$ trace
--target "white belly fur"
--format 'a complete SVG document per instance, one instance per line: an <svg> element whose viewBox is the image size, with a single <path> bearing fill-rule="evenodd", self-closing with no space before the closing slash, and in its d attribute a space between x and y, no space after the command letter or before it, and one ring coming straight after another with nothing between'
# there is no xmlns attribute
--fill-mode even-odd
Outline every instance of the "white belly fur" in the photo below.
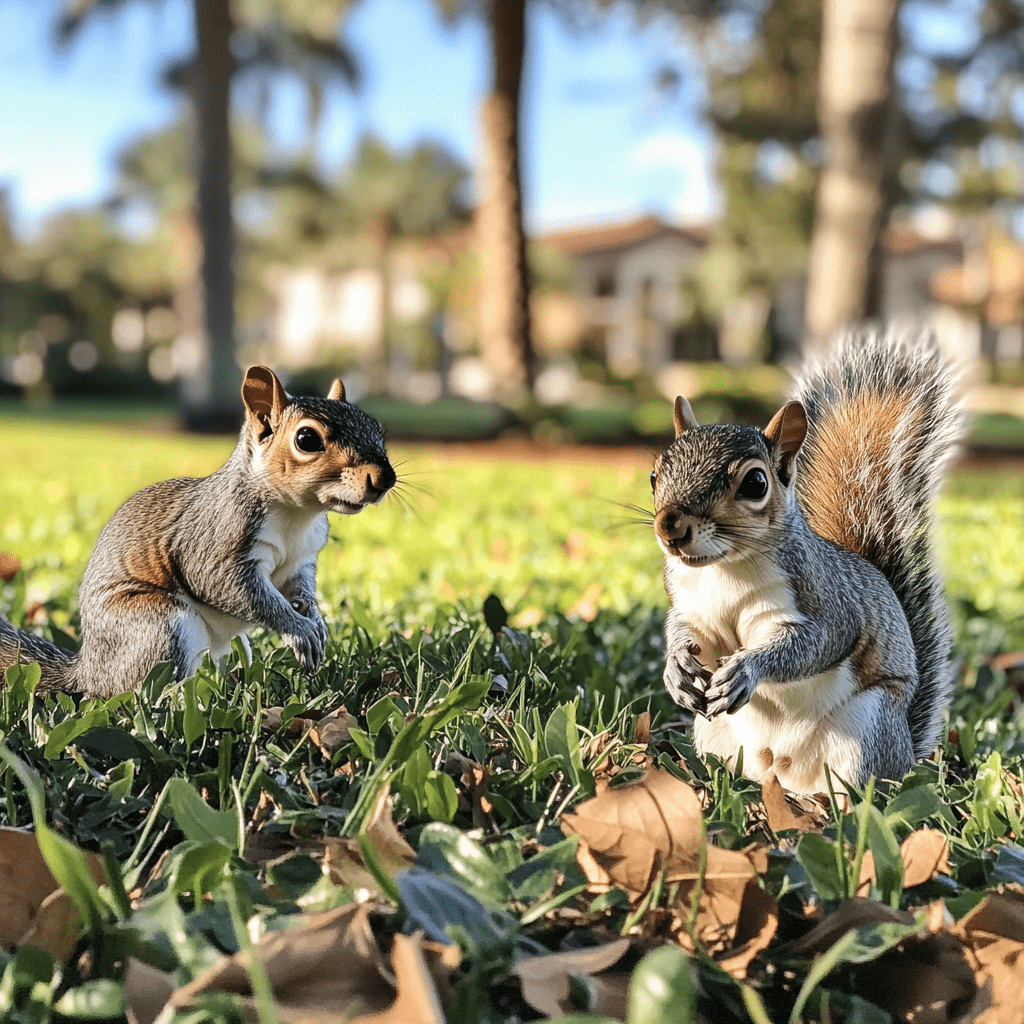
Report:
<svg viewBox="0 0 1024 1024"><path fill-rule="evenodd" d="M262 576L269 581L273 590L279 592L281 587L306 565L315 564L318 553L326 542L328 530L326 513L319 513L311 519L308 514L299 515L275 509L268 514L252 546L250 555ZM190 674L198 668L204 654L208 651L213 659L217 660L227 654L235 637L241 636L248 652L247 632L257 624L238 618L181 594L178 599L184 607L181 636L188 648Z"/></svg>
<svg viewBox="0 0 1024 1024"><path fill-rule="evenodd" d="M693 735L698 753L713 753L735 768L741 749L743 774L758 781L772 767L784 787L797 792L826 792L825 762L834 775L853 780L859 776L864 720L873 714L880 695L873 692L858 693L851 666L846 661L818 675L791 682L760 681L749 703L732 715L723 714L711 719L696 716ZM789 582L771 562L718 563L693 569L670 561L667 580L674 608L690 628L701 648L699 660L714 672L718 660L740 649L752 650L764 644L782 622L800 622L804 617L796 607Z"/></svg>

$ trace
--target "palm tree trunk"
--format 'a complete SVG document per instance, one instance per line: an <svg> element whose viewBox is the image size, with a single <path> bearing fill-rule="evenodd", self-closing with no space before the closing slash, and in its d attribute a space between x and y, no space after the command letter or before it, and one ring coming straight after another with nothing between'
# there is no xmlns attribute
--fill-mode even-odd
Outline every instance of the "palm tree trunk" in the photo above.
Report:
<svg viewBox="0 0 1024 1024"><path fill-rule="evenodd" d="M896 150L896 110L893 88L893 64L896 41L896 0L824 0L818 111L827 160L818 185L814 231L811 243L806 312L806 345L810 348L821 347L836 329L849 322L879 313L881 294L881 234L891 210Z"/></svg>
<svg viewBox="0 0 1024 1024"><path fill-rule="evenodd" d="M481 193L477 221L480 256L480 297L479 316L481 352L499 384L499 389L508 392L523 384L532 387L535 369L529 317L529 276L522 219L522 202L519 151L519 108L525 45L527 0L491 0L488 11L494 81L482 107L483 146L481 176Z"/></svg>
<svg viewBox="0 0 1024 1024"><path fill-rule="evenodd" d="M235 358L234 238L231 189L230 84L234 63L230 48L232 25L229 0L193 0L198 50L195 86L195 101L198 143L197 148L198 210L203 249L201 275L204 308L201 355L182 381L181 394L185 423L190 429L209 430L236 426L242 416L239 392L241 377Z"/></svg>

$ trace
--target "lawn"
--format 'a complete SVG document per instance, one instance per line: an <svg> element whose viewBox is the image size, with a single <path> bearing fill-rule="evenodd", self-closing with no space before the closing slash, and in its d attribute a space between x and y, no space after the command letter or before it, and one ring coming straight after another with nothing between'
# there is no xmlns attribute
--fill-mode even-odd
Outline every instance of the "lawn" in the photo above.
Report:
<svg viewBox="0 0 1024 1024"><path fill-rule="evenodd" d="M657 545L617 502L647 502L650 458L579 456L577 461L510 463L430 450L396 449L405 495L352 519L334 519L318 572L322 608L333 633L326 661L313 679L303 677L276 637L256 635L252 663L241 652L179 684L157 668L141 692L104 702L33 698L31 671L14 669L0 698L5 757L0 783L5 825L36 825L37 841L2 832L0 898L7 909L0 1002L3 1020L150 1020L174 990L164 1021L337 1020L339 1004L371 1021L504 1021L589 1012L592 1020L904 1020L912 993L965 1013L986 976L993 1005L1008 1014L1023 987L986 958L985 934L1024 952L1024 904L1001 884L1024 881L1024 771L1018 694L991 656L1024 648L1024 486L1020 474L958 474L941 501L940 543L964 670L941 760L922 763L902 784L878 783L843 807L798 806L694 757L685 720L660 690L664 601ZM144 429L20 420L0 423L0 550L18 553L26 570L0 589L0 613L64 641L77 628L75 590L98 531L126 495L157 478L208 473L225 459L230 442L187 439ZM41 901L59 881L69 894Z"/></svg>

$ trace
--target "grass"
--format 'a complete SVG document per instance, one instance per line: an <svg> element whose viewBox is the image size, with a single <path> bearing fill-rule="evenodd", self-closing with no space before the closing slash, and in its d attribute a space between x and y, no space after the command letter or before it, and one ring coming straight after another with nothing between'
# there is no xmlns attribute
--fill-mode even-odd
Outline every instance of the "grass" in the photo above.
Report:
<svg viewBox="0 0 1024 1024"><path fill-rule="evenodd" d="M0 1010L8 1020L125 1019L122 974L128 956L168 972L179 987L262 934L294 923L300 911L329 910L370 894L373 933L385 951L402 930L457 940L463 958L445 1008L451 1021L535 1020L539 1012L510 973L524 958L630 936L631 1022L649 1018L642 981L653 973L678 1006L694 1005L715 1020L787 1019L802 1006L819 1015L843 1006L863 1020L889 1020L890 1011L862 998L857 963L885 953L877 932L856 935L873 950L832 948L833 961L781 960L779 951L856 887L855 864L868 849L880 867L872 896L908 908L934 895L959 919L991 885L1018 879L1005 837L1023 830L1021 711L990 655L1024 648L1024 484L1018 474L961 474L941 499L940 545L966 678L950 713L957 740L900 784L880 784L815 834L775 846L760 884L779 904L779 933L740 983L724 972L701 942L693 958L658 952L693 940L671 939L679 883L661 882L640 896L592 892L558 826L562 814L596 791L597 780L635 778L644 764L675 771L705 795L704 825L717 847L738 850L764 835L758 786L694 758L686 725L661 689L662 563L649 529L620 522L629 516L614 502L647 502L649 461L509 463L397 448L411 509L393 500L354 519L334 519L319 570L321 605L333 635L325 664L313 679L302 677L276 637L257 634L251 665L240 652L181 685L157 670L140 693L105 702L31 698L31 679L16 671L0 695L0 725L9 759L0 775L4 824L35 825L85 921L85 932L67 961L24 952L0 954ZM20 554L27 570L0 590L0 612L20 622L27 609L44 633L77 630L76 587L99 530L126 495L158 478L209 473L225 459L231 442L189 439L116 427L0 421L0 549ZM923 824L943 832L951 848L948 881L905 891L884 871L898 842ZM394 819L417 860L414 870L395 874L397 839L384 840L377 816L385 786L392 792ZM173 1020L236 1020L242 997L205 993ZM288 727L341 705L348 715L339 742L318 747L308 730ZM324 862L324 842L354 843L363 835L358 878ZM102 890L59 839L104 856ZM585 970L572 969L573 1007L601 1009ZM258 970L252 976L256 1012L273 1018ZM263 730L260 719L271 705L283 708L281 728ZM469 781L477 765L486 774L486 805ZM652 736L646 744L637 729L650 711Z"/></svg>

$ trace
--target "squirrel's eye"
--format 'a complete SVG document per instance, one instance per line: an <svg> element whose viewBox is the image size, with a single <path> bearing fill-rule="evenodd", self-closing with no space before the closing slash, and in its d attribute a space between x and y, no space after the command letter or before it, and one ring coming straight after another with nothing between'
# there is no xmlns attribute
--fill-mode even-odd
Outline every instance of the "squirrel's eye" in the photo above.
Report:
<svg viewBox="0 0 1024 1024"><path fill-rule="evenodd" d="M309 427L303 427L295 434L295 445L301 451L308 453L323 452L325 449L321 435L315 430Z"/></svg>
<svg viewBox="0 0 1024 1024"><path fill-rule="evenodd" d="M739 498L750 500L758 500L764 497L768 491L768 480L764 471L759 468L753 468L746 473L736 493Z"/></svg>
<svg viewBox="0 0 1024 1024"><path fill-rule="evenodd" d="M652 470L650 477L650 481L652 492L655 490L657 478L657 472Z"/></svg>

